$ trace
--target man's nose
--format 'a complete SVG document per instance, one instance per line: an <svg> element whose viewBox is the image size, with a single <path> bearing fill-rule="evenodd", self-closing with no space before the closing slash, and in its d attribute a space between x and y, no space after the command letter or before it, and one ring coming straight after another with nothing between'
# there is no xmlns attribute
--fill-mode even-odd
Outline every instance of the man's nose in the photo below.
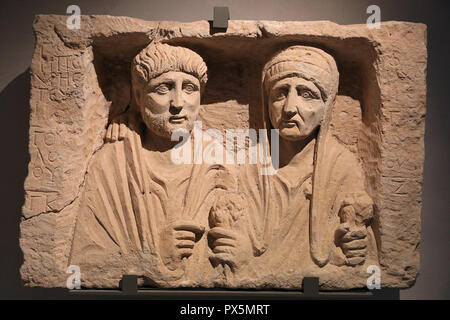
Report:
<svg viewBox="0 0 450 320"><path fill-rule="evenodd" d="M286 118L292 118L298 111L298 105L299 101L297 93L293 90L289 90L289 91L283 107L283 113Z"/></svg>
<svg viewBox="0 0 450 320"><path fill-rule="evenodd" d="M182 90L178 89L179 88L174 88L174 89L172 92L170 104L171 109L172 109L178 113L182 110L184 102L183 99L183 94Z"/></svg>

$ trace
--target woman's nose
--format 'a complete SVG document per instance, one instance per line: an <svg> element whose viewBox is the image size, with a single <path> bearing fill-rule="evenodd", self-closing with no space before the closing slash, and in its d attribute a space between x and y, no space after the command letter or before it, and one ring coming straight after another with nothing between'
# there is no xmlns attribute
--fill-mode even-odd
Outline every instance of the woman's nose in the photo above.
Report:
<svg viewBox="0 0 450 320"><path fill-rule="evenodd" d="M294 116L298 111L298 109L297 109L299 101L297 93L292 91L291 89L288 93L283 109L283 112L286 117L290 118Z"/></svg>

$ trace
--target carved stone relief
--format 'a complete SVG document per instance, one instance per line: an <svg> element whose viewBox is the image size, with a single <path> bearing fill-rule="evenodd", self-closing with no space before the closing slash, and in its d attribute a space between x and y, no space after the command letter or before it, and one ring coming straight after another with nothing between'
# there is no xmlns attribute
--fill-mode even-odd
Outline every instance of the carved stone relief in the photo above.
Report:
<svg viewBox="0 0 450 320"><path fill-rule="evenodd" d="M137 274L142 287L203 287L300 289L304 276L317 276L322 290L341 290L365 287L371 265L381 269L381 286L403 288L413 285L419 271L420 215L426 85L426 50L425 25L385 21L379 29L368 30L364 25L340 26L330 22L279 22L231 21L227 32L210 35L208 23L148 22L132 18L83 15L80 30L66 29L64 17L41 15L35 21L36 46L31 70L30 161L21 229L21 245L24 255L21 277L30 286L65 287L68 265L80 266L82 286L89 288L115 288L124 274Z"/></svg>

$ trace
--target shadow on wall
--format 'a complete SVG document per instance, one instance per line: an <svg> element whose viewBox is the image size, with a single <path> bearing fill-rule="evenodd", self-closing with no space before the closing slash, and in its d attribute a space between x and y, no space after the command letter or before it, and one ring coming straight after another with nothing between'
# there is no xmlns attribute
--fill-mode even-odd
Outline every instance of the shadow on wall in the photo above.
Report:
<svg viewBox="0 0 450 320"><path fill-rule="evenodd" d="M30 110L29 106L30 94L30 72L28 68L7 85L0 93L0 118L3 119L0 132L3 137L3 155L1 159L0 191L2 202L2 210L0 214L0 250L2 254L0 268L0 299L23 298L48 298L57 297L62 298L67 295L64 289L26 288L22 286L19 271L21 265L23 261L23 256L19 244L21 208L24 203L24 181L28 171L27 167L30 160L28 149L29 120Z"/></svg>

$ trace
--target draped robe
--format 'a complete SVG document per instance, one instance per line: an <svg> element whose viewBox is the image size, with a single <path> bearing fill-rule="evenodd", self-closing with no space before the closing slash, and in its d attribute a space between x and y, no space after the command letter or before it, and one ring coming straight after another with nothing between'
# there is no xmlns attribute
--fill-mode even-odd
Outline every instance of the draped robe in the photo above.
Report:
<svg viewBox="0 0 450 320"><path fill-rule="evenodd" d="M188 220L203 226L208 226L208 215L217 191L232 189L234 184L233 178L225 167L220 165L181 165L176 174L171 178L166 177L157 170L148 159L139 134L131 130L124 140L106 144L98 152L87 174L86 183L80 209L75 228L74 237L69 264L80 265L83 283L87 286L104 286L106 282L113 286L117 285L123 274L136 274L142 276L144 284L165 287L184 285L199 285L210 286L212 280L220 274L210 265L208 258L209 251L205 234L196 245L192 256L184 260L180 268L171 270L162 262L160 236L166 226L177 220Z"/></svg>
<svg viewBox="0 0 450 320"><path fill-rule="evenodd" d="M347 195L364 193L364 182L361 166L354 155L332 137L328 137L326 155L322 160L321 167L317 169L317 160L315 156L318 139L314 139L295 156L288 165L279 169L275 175L261 176L259 166L244 166L240 168L239 179L239 190L249 199L249 210L250 224L256 237L263 240L261 244L262 251L255 255L254 260L249 263L245 272L253 278L253 283L263 287L268 281L272 286L289 287L304 275L324 276L327 269L342 270L336 267L345 265L345 258L341 249L335 242L335 232L340 225L339 211ZM317 231L311 224L311 211L314 176L321 187L320 203L316 203L324 216L323 223ZM321 232L320 237L327 256L325 265L318 265L311 253L311 233ZM365 265L377 262L377 250L372 228L368 226L368 252ZM315 170L322 170L319 174L315 175ZM292 279L286 283L286 279Z"/></svg>
<svg viewBox="0 0 450 320"><path fill-rule="evenodd" d="M110 286L116 286L123 274L139 274L145 281L141 284L161 287L194 286L212 287L216 285L230 287L245 287L264 286L269 282L271 287L290 287L283 279L298 278L302 275L318 275L317 270L321 269L314 260L311 253L311 232L321 232L328 257L325 269L337 265L342 265L343 255L341 249L334 244L334 234L340 223L338 213L346 194L364 191L362 171L355 156L334 140L330 140L321 165L319 178L322 182L320 210L324 213L325 222L320 230L315 230L311 224L311 203L315 170L318 170L315 155L317 143L315 138L285 167L281 168L273 175L261 175L260 165L243 165L228 169L221 165L195 165L180 167L180 173L171 179L163 176L147 159L139 135L133 131L125 140L103 145L89 169L79 215L76 224L70 263L81 267L82 281L88 286L102 286L110 279ZM244 221L244 228L253 249L247 264L242 266L234 273L225 274L221 266L212 266L209 260L211 253L206 234L209 226L208 216L217 194L224 190L230 190L240 193L247 201L247 212ZM195 246L191 257L184 260L181 268L171 270L162 262L160 236L164 227L177 219L189 220L206 227L205 233ZM370 226L368 230L369 248L368 262L376 260L376 246Z"/></svg>

